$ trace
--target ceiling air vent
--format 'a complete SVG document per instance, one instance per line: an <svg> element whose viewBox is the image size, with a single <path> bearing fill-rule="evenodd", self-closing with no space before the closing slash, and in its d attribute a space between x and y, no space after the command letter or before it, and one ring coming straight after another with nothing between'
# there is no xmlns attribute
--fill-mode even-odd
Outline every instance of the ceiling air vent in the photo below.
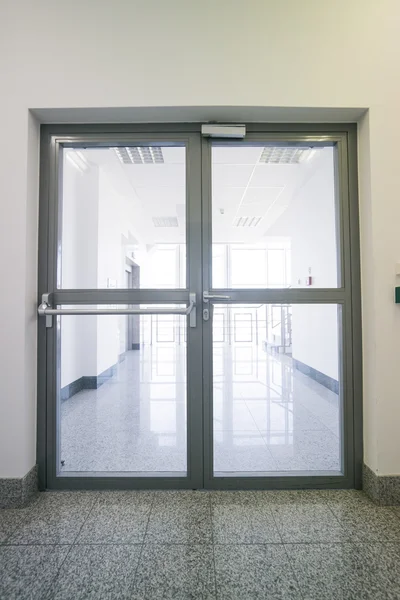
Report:
<svg viewBox="0 0 400 600"><path fill-rule="evenodd" d="M161 147L150 147L116 147L112 148L115 152L121 163L126 164L160 164L164 163L164 159Z"/></svg>
<svg viewBox="0 0 400 600"><path fill-rule="evenodd" d="M300 147L274 147L270 146L264 148L259 161L260 163L269 164L299 164L309 154L310 148Z"/></svg>
<svg viewBox="0 0 400 600"><path fill-rule="evenodd" d="M177 217L173 216L171 217L152 217L153 225L156 227L164 227L162 228L171 227L178 227L178 221Z"/></svg>
<svg viewBox="0 0 400 600"><path fill-rule="evenodd" d="M255 227L258 225L262 218L261 216L239 216L241 217L236 217L233 222L233 226L236 227Z"/></svg>

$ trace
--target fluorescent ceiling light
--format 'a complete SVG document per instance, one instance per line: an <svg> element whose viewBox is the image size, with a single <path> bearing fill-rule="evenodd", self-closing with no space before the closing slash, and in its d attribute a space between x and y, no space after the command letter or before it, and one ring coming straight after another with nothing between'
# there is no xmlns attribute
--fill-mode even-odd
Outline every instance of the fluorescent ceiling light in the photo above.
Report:
<svg viewBox="0 0 400 600"><path fill-rule="evenodd" d="M261 216L238 216L240 217L235 217L233 224L234 227L256 227L260 222L262 218Z"/></svg>
<svg viewBox="0 0 400 600"><path fill-rule="evenodd" d="M297 164L303 161L309 153L310 149L309 147L280 147L268 146L263 149L259 162L266 164Z"/></svg>
<svg viewBox="0 0 400 600"><path fill-rule="evenodd" d="M81 151L73 150L66 150L66 157L73 166L82 173L84 173L88 171L90 167L89 163L86 158Z"/></svg>
<svg viewBox="0 0 400 600"><path fill-rule="evenodd" d="M112 149L116 154L121 163L126 164L159 164L164 163L164 159L161 147L141 147L114 147Z"/></svg>

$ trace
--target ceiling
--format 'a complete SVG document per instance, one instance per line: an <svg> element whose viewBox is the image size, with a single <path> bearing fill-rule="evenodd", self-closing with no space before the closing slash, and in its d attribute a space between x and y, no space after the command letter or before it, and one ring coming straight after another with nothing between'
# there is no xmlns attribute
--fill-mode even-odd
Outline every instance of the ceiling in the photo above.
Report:
<svg viewBox="0 0 400 600"><path fill-rule="evenodd" d="M311 152L299 164L264 164L259 162L264 146L215 146L212 150L212 221L214 242L263 243L271 227L285 212L303 183L318 169L319 156L328 149L320 148ZM128 199L132 210L129 220L133 221L131 234L140 244L171 243L184 243L186 226L185 217L185 192L186 188L185 147L163 146L162 153L164 162L160 164L123 164L114 149L88 149L79 151L89 165L96 165L106 174L116 193ZM159 223L179 226L161 227Z"/></svg>

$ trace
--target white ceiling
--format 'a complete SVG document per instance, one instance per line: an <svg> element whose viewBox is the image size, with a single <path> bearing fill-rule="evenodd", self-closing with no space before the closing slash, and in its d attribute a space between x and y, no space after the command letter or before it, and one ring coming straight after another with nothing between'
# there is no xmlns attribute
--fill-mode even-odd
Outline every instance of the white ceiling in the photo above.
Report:
<svg viewBox="0 0 400 600"><path fill-rule="evenodd" d="M262 242L269 229L285 211L292 201L296 191L318 166L318 157L325 149L318 149L311 157L298 164L262 164L258 162L263 149L261 145L257 147L247 146L224 147L219 145L212 149L212 213L214 242L238 242L251 243ZM185 202L186 188L185 147L163 147L164 164L122 164L113 149L95 149L81 150L83 154L91 164L95 164L107 174L116 192L132 201L134 218L132 235L142 244L185 242ZM154 227L152 217L177 217L180 226L171 228ZM236 227L232 225L240 217L262 217L256 227Z"/></svg>

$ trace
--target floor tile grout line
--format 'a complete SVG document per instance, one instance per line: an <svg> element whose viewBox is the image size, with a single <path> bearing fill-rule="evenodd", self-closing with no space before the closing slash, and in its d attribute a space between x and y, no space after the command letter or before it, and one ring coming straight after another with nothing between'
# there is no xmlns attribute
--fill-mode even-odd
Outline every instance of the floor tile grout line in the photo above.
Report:
<svg viewBox="0 0 400 600"><path fill-rule="evenodd" d="M152 496L150 508L148 517L143 537L142 543L140 549L136 568L133 577L132 584L130 587L130 592L134 593L134 589L139 568L141 561L146 540L147 533L150 521L151 516L155 501L156 493L153 489Z"/></svg>
<svg viewBox="0 0 400 600"><path fill-rule="evenodd" d="M256 420L248 406L246 399L244 399L244 403L252 418L259 434L261 437L264 443L269 455L273 462L275 466L275 471L278 471L278 465L277 461L270 450L269 446L266 441L256 421Z"/></svg>
<svg viewBox="0 0 400 600"><path fill-rule="evenodd" d="M287 551L285 542L284 541L279 527L278 526L272 506L269 506L269 507L273 522L274 522L275 528L278 533L282 545L291 571L298 586L298 588L300 592L301 598L304 600L304 596L302 588L300 583L297 577L296 573L289 556Z"/></svg>
<svg viewBox="0 0 400 600"><path fill-rule="evenodd" d="M55 576L49 586L47 595L46 600L51 600L54 598L56 591L55 586L60 574L61 570L73 548L73 547L77 546L76 542L81 532L83 527L91 515L98 500L97 494L94 500L76 535L59 567Z"/></svg>
<svg viewBox="0 0 400 600"><path fill-rule="evenodd" d="M332 503L330 503L328 497L325 502L336 521L339 525L341 529L348 539L342 542L337 543L364 543L368 544L373 543L390 543L394 541L389 538L384 534L386 540L367 539L369 540L360 540L349 538L344 526L341 522L339 518L333 509ZM326 543L332 543L334 542L324 542Z"/></svg>
<svg viewBox="0 0 400 600"><path fill-rule="evenodd" d="M213 559L214 577L215 595L215 599L218 600L217 576L216 569L215 551L214 530L213 518L212 505L212 496L210 492L207 492L209 495L210 519L211 523L211 539L212 547Z"/></svg>
<svg viewBox="0 0 400 600"><path fill-rule="evenodd" d="M13 509L0 509L0 510L14 510L19 511L19 510L23 511L34 505L38 502L40 497L40 493L38 491L28 502L28 503L17 508ZM23 522L24 518L22 513L18 516L22 519L16 524L15 524L11 532L7 535L6 539L2 542L0 542L0 547L4 545L12 545L8 544L8 540L14 535L18 528Z"/></svg>

